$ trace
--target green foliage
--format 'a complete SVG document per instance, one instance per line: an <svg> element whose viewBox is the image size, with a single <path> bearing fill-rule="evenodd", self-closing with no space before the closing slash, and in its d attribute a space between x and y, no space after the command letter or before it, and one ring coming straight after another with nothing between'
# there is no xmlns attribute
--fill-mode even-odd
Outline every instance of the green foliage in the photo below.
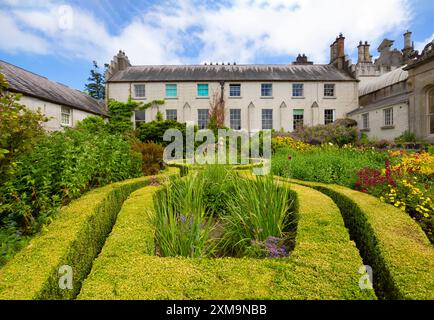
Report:
<svg viewBox="0 0 434 320"><path fill-rule="evenodd" d="M109 299L113 300L134 299L170 299L225 299L267 299L281 300L304 299L376 299L373 290L360 290L359 283L360 275L358 271L363 262L349 236L344 224L339 210L330 199L319 192L302 186L290 185L298 200L298 222L296 247L290 257L285 259L222 258L216 259L199 259L179 257L155 257L154 228L142 213L152 208L152 196L158 189L154 187L146 187L133 193L121 209L115 225L102 250L93 264L92 271L83 283L78 299Z"/></svg>
<svg viewBox="0 0 434 320"><path fill-rule="evenodd" d="M164 165L163 157L164 149L161 145L152 142L144 143L135 137L134 139L130 139L130 142L134 151L138 152L142 157L142 173L145 175L151 175L156 174L163 169Z"/></svg>
<svg viewBox="0 0 434 320"><path fill-rule="evenodd" d="M148 178L139 178L109 185L92 191L61 209L59 217L52 224L48 226L46 231L32 239L29 245L20 252L6 265L0 271L0 300L7 299L72 299L79 293L82 282L88 274L94 260L100 251L115 221L122 204L131 192L150 183ZM73 271L73 290L63 290L59 288L59 266L70 265Z"/></svg>
<svg viewBox="0 0 434 320"><path fill-rule="evenodd" d="M99 68L96 61L93 61L93 68L90 72L90 76L88 79L89 83L85 85L85 92L86 92L92 97L96 99L101 100L105 98L105 79L104 74L102 74L99 70Z"/></svg>
<svg viewBox="0 0 434 320"><path fill-rule="evenodd" d="M434 280L432 276L432 271L434 267L434 249L426 236L417 224L404 212L390 205L384 203L372 196L343 187L310 182L294 181L319 190L333 199L341 211L352 238L356 243L364 262L373 268L374 286L379 297L386 299L434 299Z"/></svg>
<svg viewBox="0 0 434 320"><path fill-rule="evenodd" d="M303 127L297 130L293 133L294 137L306 143L315 144L333 143L342 146L346 144L351 144L357 141L357 129L351 126L347 126L336 124L329 124L327 125L319 125L313 126Z"/></svg>
<svg viewBox="0 0 434 320"><path fill-rule="evenodd" d="M19 102L21 95L7 92L8 84L4 77L0 72L0 184L9 179L17 164L16 158L22 155L29 153L35 144L45 133L41 123L49 120L39 111L33 111L27 108Z"/></svg>
<svg viewBox="0 0 434 320"><path fill-rule="evenodd" d="M427 151L429 154L434 155L434 145L429 145Z"/></svg>
<svg viewBox="0 0 434 320"><path fill-rule="evenodd" d="M151 141L160 144L165 147L170 144L170 140L169 142L163 140L164 133L169 129L177 129L181 131L185 142L186 132L186 124L178 122L174 120L164 120L162 121L154 121L146 123L142 123L138 129L138 135L139 139L143 142L147 142Z"/></svg>
<svg viewBox="0 0 434 320"><path fill-rule="evenodd" d="M63 132L56 132L46 136L39 141L31 153L22 155L16 159L17 164L14 169L14 173L0 188L0 224L1 262L9 258L20 248L27 237L32 235L39 231L42 225L50 223L57 213L60 206L77 197L91 188L126 179L139 176L141 172L141 162L140 155L132 151L130 145L121 135L111 134L104 130L96 132L82 129L68 129Z"/></svg>
<svg viewBox="0 0 434 320"><path fill-rule="evenodd" d="M416 142L416 135L413 133L407 130L406 129L400 136L395 139L395 142L402 143L412 143Z"/></svg>
<svg viewBox="0 0 434 320"><path fill-rule="evenodd" d="M158 111L156 115L156 119L154 119L158 122L160 122L164 120L163 115L161 111Z"/></svg>
<svg viewBox="0 0 434 320"><path fill-rule="evenodd" d="M191 175L183 179L177 179L171 182L166 188L156 194L154 200L155 214L149 213L154 216L153 223L155 230L155 240L157 244L157 253L164 257L173 256L180 256L197 258L202 257L207 257L213 253L210 238L210 234L213 228L212 217L206 214L206 209L203 194L204 180L195 175Z"/></svg>
<svg viewBox="0 0 434 320"><path fill-rule="evenodd" d="M145 110L149 108L155 106L162 105L166 102L163 100L154 100L150 102L145 104L140 102L133 101L130 96L127 102L122 102L110 99L108 103L108 108L110 117L109 125L111 132L118 133L124 133L132 130L133 128L132 117L135 110Z"/></svg>
<svg viewBox="0 0 434 320"><path fill-rule="evenodd" d="M227 199L226 210L220 214L221 220L224 228L223 239L224 250L231 253L236 256L257 256L262 257L270 255L270 257L280 252L283 256L287 255L292 235L290 231L294 231L295 227L295 216L291 209L293 209L293 199L291 199L288 188L284 187L280 187L274 183L272 176L258 177L254 180L249 180L236 178L231 182L233 186L233 192ZM268 243L271 238L279 239L279 245L277 249L272 243ZM262 243L268 248L260 248Z"/></svg>
<svg viewBox="0 0 434 320"><path fill-rule="evenodd" d="M357 181L357 172L364 167L377 168L381 168L388 154L384 152L380 152L370 149L358 149L349 147L345 148L340 148L336 146L324 145L307 150L302 152L291 149L281 149L276 152L271 161L273 174L280 176L309 181L314 181L326 183L334 183L354 188Z"/></svg>
<svg viewBox="0 0 434 320"><path fill-rule="evenodd" d="M106 123L102 117L98 116L90 116L77 123L76 128L81 130L85 130L89 132L96 132L107 131L108 127L107 123Z"/></svg>

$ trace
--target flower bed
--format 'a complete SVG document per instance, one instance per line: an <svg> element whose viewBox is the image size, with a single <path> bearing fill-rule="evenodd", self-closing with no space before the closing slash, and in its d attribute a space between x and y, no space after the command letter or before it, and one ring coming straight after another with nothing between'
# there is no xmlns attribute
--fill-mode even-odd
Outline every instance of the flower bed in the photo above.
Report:
<svg viewBox="0 0 434 320"><path fill-rule="evenodd" d="M360 290L359 281L361 276L358 272L363 263L355 246L350 240L338 208L331 199L317 191L301 186L294 185L290 188L297 195L298 211L298 222L296 247L289 258L270 259L232 258L206 259L179 257L160 257L155 255L154 228L143 212L152 207L153 194L159 189L152 187L146 187L135 192L125 203L118 217L117 222L102 251L94 263L91 273L84 283L78 299L376 299L373 290Z"/></svg>

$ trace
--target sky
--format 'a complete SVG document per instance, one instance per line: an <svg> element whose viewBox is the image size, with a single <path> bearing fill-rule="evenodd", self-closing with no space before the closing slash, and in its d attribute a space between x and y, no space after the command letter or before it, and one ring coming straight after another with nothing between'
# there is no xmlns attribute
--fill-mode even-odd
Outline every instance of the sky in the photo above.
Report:
<svg viewBox="0 0 434 320"><path fill-rule="evenodd" d="M101 66L109 62L119 50L125 51L133 65L156 64L200 64L207 62L278 64L290 64L299 53L305 53L314 63L329 63L329 47L341 31L346 38L346 52L353 61L357 61L357 46L360 40L371 43L371 53L375 58L378 54L376 49L384 38L395 40L395 47L403 49L403 33L407 30L412 31L416 48L422 50L425 44L434 39L434 0L262 0L206 1L182 0L178 1L100 0L33 0L0 0L0 59L79 90L83 90L94 59Z"/></svg>

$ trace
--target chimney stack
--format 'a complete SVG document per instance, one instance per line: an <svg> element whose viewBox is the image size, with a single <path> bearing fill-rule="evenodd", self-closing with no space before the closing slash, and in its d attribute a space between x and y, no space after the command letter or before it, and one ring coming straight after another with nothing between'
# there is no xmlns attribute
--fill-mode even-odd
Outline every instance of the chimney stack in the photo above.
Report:
<svg viewBox="0 0 434 320"><path fill-rule="evenodd" d="M364 59L366 63L372 63L372 57L370 53L370 45L366 40L364 46L364 51L365 55Z"/></svg>
<svg viewBox="0 0 434 320"><path fill-rule="evenodd" d="M340 58L344 58L345 56L345 38L341 32L339 36L337 39L337 49L338 53L337 57Z"/></svg>
<svg viewBox="0 0 434 320"><path fill-rule="evenodd" d="M412 49L413 47L412 48L412 43L411 38L412 32L411 32L407 30L406 34L405 32L404 35L404 50L407 49Z"/></svg>
<svg viewBox="0 0 434 320"><path fill-rule="evenodd" d="M363 63L365 59L365 48L362 42L362 41L359 42L358 51L358 63Z"/></svg>

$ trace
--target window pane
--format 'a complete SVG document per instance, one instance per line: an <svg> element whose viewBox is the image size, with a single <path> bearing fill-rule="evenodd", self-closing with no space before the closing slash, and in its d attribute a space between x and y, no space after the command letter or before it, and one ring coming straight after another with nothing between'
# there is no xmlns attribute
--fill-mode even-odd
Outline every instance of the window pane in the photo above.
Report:
<svg viewBox="0 0 434 320"><path fill-rule="evenodd" d="M335 95L335 85L333 84L324 84L324 96L329 97L334 97Z"/></svg>
<svg viewBox="0 0 434 320"><path fill-rule="evenodd" d="M262 129L265 130L269 130L273 129L273 110L271 109L262 109Z"/></svg>
<svg viewBox="0 0 434 320"><path fill-rule="evenodd" d="M175 109L170 109L166 110L166 119L169 120L173 120L177 121L177 110Z"/></svg>
<svg viewBox="0 0 434 320"><path fill-rule="evenodd" d="M369 114L365 113L367 114L362 114L362 128L364 129L368 129L369 127Z"/></svg>
<svg viewBox="0 0 434 320"><path fill-rule="evenodd" d="M208 97L208 84L198 84L197 86L198 92L198 96L201 97Z"/></svg>
<svg viewBox="0 0 434 320"><path fill-rule="evenodd" d="M261 84L261 96L264 97L271 97L272 95L272 84Z"/></svg>
<svg viewBox="0 0 434 320"><path fill-rule="evenodd" d="M145 85L136 85L134 86L135 90L135 97L145 97Z"/></svg>
<svg viewBox="0 0 434 320"><path fill-rule="evenodd" d="M241 130L241 109L230 109L230 128L234 130Z"/></svg>
<svg viewBox="0 0 434 320"><path fill-rule="evenodd" d="M294 84L292 85L293 89L293 97L303 97L304 93L304 91L303 93L304 85L302 84Z"/></svg>
<svg viewBox="0 0 434 320"><path fill-rule="evenodd" d="M428 101L429 105L429 114L434 114L434 89L431 89L429 95L429 103Z"/></svg>
<svg viewBox="0 0 434 320"><path fill-rule="evenodd" d="M431 115L430 118L430 134L434 134L434 115Z"/></svg>
<svg viewBox="0 0 434 320"><path fill-rule="evenodd" d="M166 84L166 97L177 97L177 85L175 84Z"/></svg>
<svg viewBox="0 0 434 320"><path fill-rule="evenodd" d="M237 97L241 96L241 85L239 84L230 84L229 88L230 90L229 95L232 97Z"/></svg>
<svg viewBox="0 0 434 320"><path fill-rule="evenodd" d="M296 130L302 128L304 124L304 110L302 109L294 109L293 112L293 129Z"/></svg>
<svg viewBox="0 0 434 320"><path fill-rule="evenodd" d="M394 122L393 119L393 108L383 109L383 115L384 125L387 126L392 126Z"/></svg>
<svg viewBox="0 0 434 320"><path fill-rule="evenodd" d="M324 120L325 124L330 124L334 122L335 120L335 110L333 109L326 109L324 112Z"/></svg>
<svg viewBox="0 0 434 320"><path fill-rule="evenodd" d="M62 125L70 125L71 123L71 108L66 107L62 106L61 109L61 120L60 120Z"/></svg>
<svg viewBox="0 0 434 320"><path fill-rule="evenodd" d="M208 109L198 109L198 125L199 129L206 129L208 124Z"/></svg>

